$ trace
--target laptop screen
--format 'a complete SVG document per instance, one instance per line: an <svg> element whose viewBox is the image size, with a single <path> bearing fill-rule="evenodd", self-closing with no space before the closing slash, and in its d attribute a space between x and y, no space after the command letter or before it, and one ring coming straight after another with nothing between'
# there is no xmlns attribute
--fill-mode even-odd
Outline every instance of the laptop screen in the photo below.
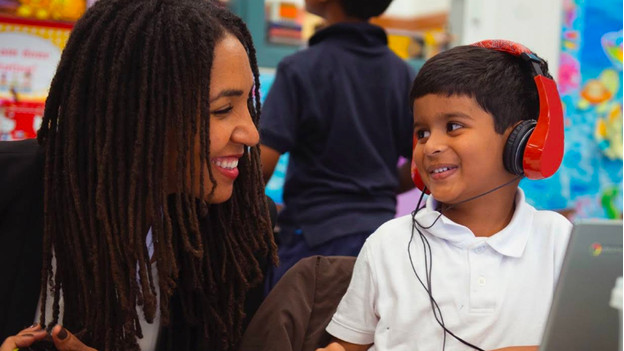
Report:
<svg viewBox="0 0 624 351"><path fill-rule="evenodd" d="M610 306L611 293L618 277L622 276L622 247L623 229L621 220L584 220L575 223L566 252L540 348L540 351L578 351L595 350L614 351L618 350L620 326L618 311Z"/></svg>

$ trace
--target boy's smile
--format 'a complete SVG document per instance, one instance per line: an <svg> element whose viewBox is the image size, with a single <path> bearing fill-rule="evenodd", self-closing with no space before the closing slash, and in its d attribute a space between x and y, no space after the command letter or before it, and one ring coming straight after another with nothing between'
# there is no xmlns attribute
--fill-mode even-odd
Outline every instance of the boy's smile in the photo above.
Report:
<svg viewBox="0 0 624 351"><path fill-rule="evenodd" d="M417 140L413 152L413 159L425 184L437 201L447 204L453 204L490 190L513 179L513 175L505 170L503 164L503 149L511 128L501 135L495 131L493 116L482 109L473 98L466 96L452 96L429 94L415 100L413 105L414 117L414 135Z"/></svg>

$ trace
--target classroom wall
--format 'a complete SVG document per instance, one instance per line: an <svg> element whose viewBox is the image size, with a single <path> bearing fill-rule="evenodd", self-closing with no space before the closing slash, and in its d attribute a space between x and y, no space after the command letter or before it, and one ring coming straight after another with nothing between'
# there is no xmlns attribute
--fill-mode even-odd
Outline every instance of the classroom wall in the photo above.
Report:
<svg viewBox="0 0 624 351"><path fill-rule="evenodd" d="M563 0L450 0L450 17L449 30L456 37L454 44L458 45L467 44L486 39L505 39L520 42L527 46L549 62L550 70L554 77L558 76L561 35L561 19L564 7Z"/></svg>

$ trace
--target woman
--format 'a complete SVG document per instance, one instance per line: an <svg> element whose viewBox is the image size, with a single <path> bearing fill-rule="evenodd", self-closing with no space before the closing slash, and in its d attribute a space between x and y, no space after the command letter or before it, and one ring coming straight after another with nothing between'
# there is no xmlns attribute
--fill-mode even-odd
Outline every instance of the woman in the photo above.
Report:
<svg viewBox="0 0 624 351"><path fill-rule="evenodd" d="M155 350L235 349L242 331L245 294L263 279L258 258L277 262L260 169L257 125L260 111L258 70L251 38L243 22L218 4L207 0L100 0L76 23L52 82L38 139L44 158L44 224L40 324L26 329L5 341L0 351L26 346L46 336L40 325L55 326L51 334L58 350Z"/></svg>

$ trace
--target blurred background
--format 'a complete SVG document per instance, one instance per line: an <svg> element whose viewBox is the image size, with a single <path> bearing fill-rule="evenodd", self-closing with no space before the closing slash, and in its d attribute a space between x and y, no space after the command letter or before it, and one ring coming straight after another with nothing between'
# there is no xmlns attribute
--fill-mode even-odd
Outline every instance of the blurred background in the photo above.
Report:
<svg viewBox="0 0 624 351"><path fill-rule="evenodd" d="M566 142L563 164L554 176L546 180L520 182L529 202L538 208L559 211L572 220L583 218L622 218L622 136L622 1L611 0L394 0L384 15L371 21L387 30L390 49L417 70L428 58L455 45L467 44L484 39L506 39L522 43L547 60L560 92L564 105ZM48 87L74 23L94 1L76 0L0 0L0 140L17 140L35 137L40 123ZM324 25L321 19L305 11L304 0L221 0L223 4L243 18L252 33L261 69L261 94L266 96L274 77L274 69L282 58L306 46L308 37ZM288 154L282 156L266 190L276 203L281 203L281 190L288 161ZM415 190L400 196L397 209L399 215L411 212L420 193Z"/></svg>

